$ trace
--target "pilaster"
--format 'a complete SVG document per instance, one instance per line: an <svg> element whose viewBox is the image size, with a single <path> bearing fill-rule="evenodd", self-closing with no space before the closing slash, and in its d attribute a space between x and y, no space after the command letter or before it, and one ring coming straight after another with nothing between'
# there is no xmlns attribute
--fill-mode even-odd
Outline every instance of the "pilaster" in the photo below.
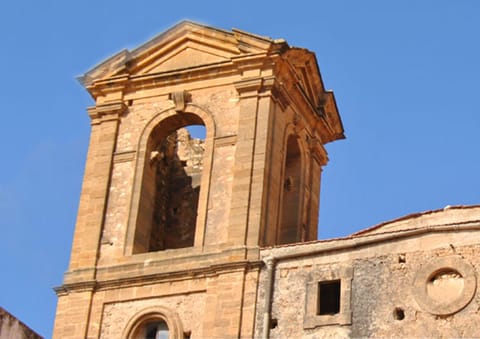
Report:
<svg viewBox="0 0 480 339"><path fill-rule="evenodd" d="M239 81L234 84L239 94L240 104L238 128L236 153L233 174L233 180L228 240L232 244L243 245L246 241L247 228L250 208L249 204L252 190L252 175L254 163L255 138L256 134L259 98L258 93L262 85L262 78L258 77Z"/></svg>
<svg viewBox="0 0 480 339"><path fill-rule="evenodd" d="M58 298L56 316L53 333L53 338L66 339L85 338L86 336L89 323L91 301L93 294L93 287L90 283L72 293L69 293L60 289L62 288L57 289Z"/></svg>
<svg viewBox="0 0 480 339"><path fill-rule="evenodd" d="M108 195L108 190L117 135L120 115L125 111L125 105L121 102L93 106L87 110L91 118L91 134L82 189L78 214L74 236L69 271L66 276L66 282L70 278L76 279L72 275L76 270L83 280L94 279L94 269L96 262Z"/></svg>

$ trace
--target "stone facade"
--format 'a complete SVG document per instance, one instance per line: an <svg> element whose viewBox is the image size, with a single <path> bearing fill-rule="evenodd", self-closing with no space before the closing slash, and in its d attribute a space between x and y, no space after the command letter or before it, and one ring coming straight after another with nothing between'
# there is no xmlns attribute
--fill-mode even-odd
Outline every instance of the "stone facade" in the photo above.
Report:
<svg viewBox="0 0 480 339"><path fill-rule="evenodd" d="M14 316L1 307L0 308L0 339L43 339L43 337L39 335L32 330L26 325Z"/></svg>
<svg viewBox="0 0 480 339"><path fill-rule="evenodd" d="M316 241L321 171L329 159L323 144L343 138L343 129L333 92L325 90L313 52L289 46L284 40L267 38L237 30L225 31L184 21L132 51L122 51L85 74L81 80L94 99L96 105L87 109L91 118L91 136L69 267L61 287L56 288L58 299L54 338L136 338L169 332L170 338L305 337L426 336L432 333L449 336L479 336L467 319L477 319L477 283L480 207L450 209L411 216L365 230L344 239ZM200 125L205 127L205 140L194 139L186 131Z"/></svg>
<svg viewBox="0 0 480 339"><path fill-rule="evenodd" d="M263 270L260 276L257 318L256 337L262 337L262 308L271 303L270 313L275 325L269 329L271 338L300 337L304 338L397 337L478 337L480 333L477 324L479 320L480 295L477 291L477 277L480 264L478 257L480 237L480 207L459 207L446 211L439 211L408 217L349 238L314 242L307 244L271 248L262 250L263 260L272 262L272 278L268 279L268 269ZM322 295L318 287L321 282L339 281L341 286L338 296L340 307L335 314L319 314L318 303ZM411 227L415 224L432 221L433 213L437 219L444 214L444 224L431 224L427 227Z"/></svg>

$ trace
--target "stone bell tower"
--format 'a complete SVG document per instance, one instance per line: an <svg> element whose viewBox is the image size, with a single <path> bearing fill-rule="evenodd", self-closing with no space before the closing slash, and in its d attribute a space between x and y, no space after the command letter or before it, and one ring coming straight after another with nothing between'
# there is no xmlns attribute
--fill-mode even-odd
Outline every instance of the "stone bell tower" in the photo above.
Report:
<svg viewBox="0 0 480 339"><path fill-rule="evenodd" d="M306 49L290 47L283 39L274 40L234 29L230 32L190 22L182 22L134 50L119 52L85 74L80 80L95 100L95 105L87 109L91 119L91 135L70 263L62 286L55 288L59 298L54 333L55 338L146 338L169 334L173 338L251 337L253 333L259 271L263 264L258 257L261 247L316 240L321 169L327 162L326 143L343 138L343 130L333 93L325 90L314 54ZM198 126L202 126L204 136L195 136Z"/></svg>

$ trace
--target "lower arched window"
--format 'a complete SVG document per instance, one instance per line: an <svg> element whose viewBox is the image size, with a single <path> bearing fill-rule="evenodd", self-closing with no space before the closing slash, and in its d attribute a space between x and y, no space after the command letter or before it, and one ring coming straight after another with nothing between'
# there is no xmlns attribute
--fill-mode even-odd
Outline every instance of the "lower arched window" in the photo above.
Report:
<svg viewBox="0 0 480 339"><path fill-rule="evenodd" d="M122 338L135 339L184 339L185 337L182 324L177 313L167 308L160 306L145 309L136 314L128 323L125 328Z"/></svg>
<svg viewBox="0 0 480 339"><path fill-rule="evenodd" d="M168 326L166 322L162 320L153 320L151 321L147 321L142 327L138 328L137 333L135 333L133 337L136 339L169 339L169 331Z"/></svg>

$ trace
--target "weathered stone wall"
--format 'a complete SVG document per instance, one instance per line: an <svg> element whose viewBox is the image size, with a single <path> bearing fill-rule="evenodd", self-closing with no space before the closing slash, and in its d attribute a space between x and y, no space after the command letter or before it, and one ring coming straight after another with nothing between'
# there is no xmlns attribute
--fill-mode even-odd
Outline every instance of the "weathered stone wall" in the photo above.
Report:
<svg viewBox="0 0 480 339"><path fill-rule="evenodd" d="M111 265L123 256L127 230L129 222L131 204L138 204L138 202L132 202L132 190L134 186L138 145L145 126L152 118L163 112L168 113L172 105L166 94L155 97L153 92L151 97L143 98L133 101L126 114L122 118L119 128L116 152L117 156L114 160L105 221L103 232L99 265ZM206 244L218 244L226 241L227 235L228 214L232 187L233 160L235 153L235 138L230 143L220 147L214 160L212 170L217 179L206 189L210 189L208 206L211 213L207 214L208 222ZM215 137L220 140L235 137L238 129L238 101L235 90L229 87L221 89L201 89L191 92L196 104L209 110L215 120ZM200 186L201 170L197 169L194 180L196 185ZM222 205L222 210L212 210L210 206ZM218 235L214 230L223 225ZM190 161L193 167L193 157ZM200 148L205 149L204 143Z"/></svg>
<svg viewBox="0 0 480 339"><path fill-rule="evenodd" d="M480 294L476 286L480 267L480 247L474 243L479 236L468 232L441 236L430 235L362 246L357 240L357 246L351 247L347 239L314 244L290 246L265 250L263 255L271 258L293 255L292 259L279 259L275 264L272 301L270 338L274 338L407 337L479 337L480 329L477 325L480 321ZM317 286L320 281L341 280L341 309L338 314L321 316L317 314L318 290L312 291L311 286ZM256 321L256 337L261 337L263 325L263 313L268 282L265 267L261 273ZM323 247L337 247L337 251L317 251ZM307 255L294 256L295 248L299 253L303 249ZM313 305L315 309L310 313L308 304ZM312 316L317 323L312 326ZM342 243L349 249L342 248Z"/></svg>
<svg viewBox="0 0 480 339"><path fill-rule="evenodd" d="M457 256L474 267L474 274L478 276L480 269L480 262L479 258L480 250L477 245L453 249L449 247L428 252L420 251L405 254L401 253L377 257L354 262L354 277L352 287L352 318L351 337L445 337L478 337L480 333L480 312L480 293L476 292L474 298L461 310L450 315L444 315L432 314L419 306L415 296L419 287L412 284L422 265L438 258ZM440 301L446 300L450 289L446 288ZM428 288L426 283L422 288ZM457 292L462 293L455 286Z"/></svg>
<svg viewBox="0 0 480 339"><path fill-rule="evenodd" d="M125 326L136 314L144 309L152 307L166 307L173 310L178 314L183 325L183 330L187 333L191 333L193 338L201 338L203 331L203 324L199 319L199 315L205 311L206 293L192 293L185 295L175 295L160 297L109 303L104 306L100 336L102 338L122 338L122 334L125 330Z"/></svg>
<svg viewBox="0 0 480 339"><path fill-rule="evenodd" d="M212 185L209 195L210 197L208 207L208 212L206 223L205 246L214 246L218 244L225 244L228 239L228 229L225 224L225 220L228 220L230 215L232 182L233 175L234 157L236 145L231 143L217 147L215 157L213 161L212 178L214 178L216 185Z"/></svg>
<svg viewBox="0 0 480 339"><path fill-rule="evenodd" d="M42 339L44 338L36 333L23 323L4 309L0 307L0 339Z"/></svg>

